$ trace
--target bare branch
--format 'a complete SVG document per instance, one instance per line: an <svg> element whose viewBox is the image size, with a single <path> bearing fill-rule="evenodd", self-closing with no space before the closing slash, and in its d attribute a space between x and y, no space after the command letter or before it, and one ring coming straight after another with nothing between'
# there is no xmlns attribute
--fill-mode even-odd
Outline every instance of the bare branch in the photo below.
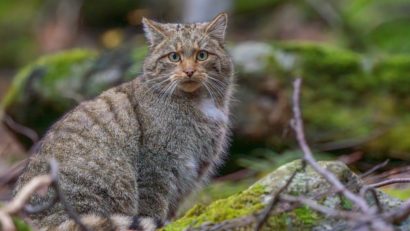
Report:
<svg viewBox="0 0 410 231"><path fill-rule="evenodd" d="M247 216L229 220L227 220L217 224L213 224L209 223L208 224L204 224L199 227L194 228L190 227L184 230L185 231L210 231L231 230L240 227L245 227L253 225L257 220L257 216L259 215L249 215L251 216Z"/></svg>
<svg viewBox="0 0 410 231"><path fill-rule="evenodd" d="M25 159L15 164L8 169L7 169L6 173L0 176L0 185L3 185L8 184L12 181L16 179L22 172L24 168L27 164L29 159Z"/></svg>
<svg viewBox="0 0 410 231"><path fill-rule="evenodd" d="M30 139L33 143L33 144L37 142L39 139L39 137L37 133L32 129L18 123L13 120L10 116L5 113L4 113L2 118L5 123L6 124L14 131L25 136Z"/></svg>
<svg viewBox="0 0 410 231"><path fill-rule="evenodd" d="M0 211L0 217L1 227L3 231L15 231L16 229L16 228L10 215L5 212L1 210Z"/></svg>
<svg viewBox="0 0 410 231"><path fill-rule="evenodd" d="M51 169L51 176L52 174L54 180L53 182L53 186L55 189L58 196L58 198L61 204L62 204L70 218L74 220L81 230L86 231L90 231L81 221L79 216L74 209L67 201L61 188L59 185L58 180L58 164L56 160L52 159L50 163Z"/></svg>
<svg viewBox="0 0 410 231"><path fill-rule="evenodd" d="M363 179L364 178L365 178L373 173L378 170L384 167L388 164L390 160L388 159L383 162L374 166L369 170L359 176L359 177Z"/></svg>
<svg viewBox="0 0 410 231"><path fill-rule="evenodd" d="M51 207L58 201L62 204L70 218L74 220L77 224L81 230L90 231L81 221L78 215L68 202L66 200L64 194L59 185L58 180L58 162L54 158L50 162L50 174L35 177L22 187L20 191L16 195L13 200L0 209L0 221L4 231L14 231L15 227L10 216L18 213L23 210L26 212L31 213L40 212ZM32 195L40 189L47 187L53 187L56 192L56 196L49 202L44 205L36 206L26 205Z"/></svg>
<svg viewBox="0 0 410 231"><path fill-rule="evenodd" d="M286 182L284 186L279 189L273 196L271 201L267 207L263 210L257 223L254 230L257 231L261 230L261 229L266 222L275 206L277 205L280 200L280 194L284 192L289 186L298 172L298 171L295 170ZM303 160L302 165L302 169L305 169L305 163Z"/></svg>
<svg viewBox="0 0 410 231"><path fill-rule="evenodd" d="M373 198L378 209L378 213L384 212L379 199L377 195L377 193L374 187L369 186L365 186L361 188L360 194L364 199L368 191L369 192L370 192Z"/></svg>
<svg viewBox="0 0 410 231"><path fill-rule="evenodd" d="M288 202L292 202L297 203L308 206L310 208L327 216L339 218L343 218L351 220L360 221L367 221L371 220L371 217L367 216L363 216L363 214L361 213L350 211L336 210L319 204L315 201L311 199L301 196L280 195L281 199Z"/></svg>
<svg viewBox="0 0 410 231"><path fill-rule="evenodd" d="M34 178L23 187L17 194L14 199L10 202L3 208L2 209L3 211L9 214L15 214L21 210L22 210L24 206L33 194L41 188L44 188L50 186L53 180L51 176L49 175L41 175L43 176L38 176Z"/></svg>
<svg viewBox="0 0 410 231"><path fill-rule="evenodd" d="M376 183L368 185L370 187L376 188L392 184L403 183L410 183L410 178L398 178L394 179L391 179Z"/></svg>
<svg viewBox="0 0 410 231"><path fill-rule="evenodd" d="M294 82L293 105L293 111L294 115L293 128L296 134L299 145L302 150L304 155L304 159L316 172L324 178L335 188L337 192L341 192L344 196L353 202L364 212L370 212L370 209L366 201L362 198L354 194L350 191L329 171L323 168L318 164L314 158L312 153L305 139L304 131L300 109L299 98L302 79L298 77Z"/></svg>

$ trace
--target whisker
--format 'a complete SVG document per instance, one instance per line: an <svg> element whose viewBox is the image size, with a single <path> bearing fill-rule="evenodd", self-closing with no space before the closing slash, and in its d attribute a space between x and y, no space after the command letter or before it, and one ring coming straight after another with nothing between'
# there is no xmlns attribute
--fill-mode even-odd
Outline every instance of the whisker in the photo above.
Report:
<svg viewBox="0 0 410 231"><path fill-rule="evenodd" d="M209 83L208 87L218 96L221 98L225 98L224 97L225 88L219 87L221 86L216 85L211 82L207 82Z"/></svg>
<svg viewBox="0 0 410 231"><path fill-rule="evenodd" d="M213 94L212 93L212 92L209 88L206 82L204 82L204 85L208 92L213 102L216 102L216 100Z"/></svg>
<svg viewBox="0 0 410 231"><path fill-rule="evenodd" d="M211 80L221 84L223 86L227 86L228 84L220 80L209 75L206 76Z"/></svg>
<svg viewBox="0 0 410 231"><path fill-rule="evenodd" d="M167 103L171 100L172 96L175 91L175 90L178 85L178 81L174 81L174 82L171 87L168 91L166 98L166 103Z"/></svg>
<svg viewBox="0 0 410 231"><path fill-rule="evenodd" d="M171 81L171 82L167 84L161 92L159 98L160 100L164 100L165 99L165 95L170 88L172 87L175 82L176 81Z"/></svg>
<svg viewBox="0 0 410 231"><path fill-rule="evenodd" d="M158 83L155 83L147 89L147 92L155 89L161 87L160 85L166 82L166 81L170 81L170 80L167 76L166 79L165 79Z"/></svg>

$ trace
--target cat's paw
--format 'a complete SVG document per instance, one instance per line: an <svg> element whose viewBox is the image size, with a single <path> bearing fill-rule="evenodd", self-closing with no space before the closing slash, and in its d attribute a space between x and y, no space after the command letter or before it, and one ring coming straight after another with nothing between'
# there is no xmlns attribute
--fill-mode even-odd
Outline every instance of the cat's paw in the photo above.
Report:
<svg viewBox="0 0 410 231"><path fill-rule="evenodd" d="M154 231L158 228L162 227L163 225L161 221L155 218L147 217L134 216L131 224L129 228L129 230L136 231Z"/></svg>

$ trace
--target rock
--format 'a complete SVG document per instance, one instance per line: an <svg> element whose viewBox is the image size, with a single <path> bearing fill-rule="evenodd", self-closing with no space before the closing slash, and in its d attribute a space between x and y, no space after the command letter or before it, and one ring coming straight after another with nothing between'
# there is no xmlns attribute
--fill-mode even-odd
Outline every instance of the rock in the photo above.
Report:
<svg viewBox="0 0 410 231"><path fill-rule="evenodd" d="M255 147L267 147L279 152L294 147L294 138L290 133L286 133L291 115L290 105L291 83L295 76L303 76L302 107L307 136L314 149L325 151L329 150L352 149L363 152L368 157L410 159L410 138L405 138L410 132L410 117L407 112L410 105L410 97L407 92L410 87L410 56L402 55L398 56L370 57L346 50L318 44L304 43L285 43L273 44L257 42L246 42L234 45L230 49L236 65L238 79L237 102L233 108L233 125L234 135L233 150L238 150L242 153L251 151ZM34 129L41 136L55 120L82 100L91 98L108 88L138 76L146 50L146 45L121 48L100 54L87 50L74 50L44 57L21 70L15 77L12 88L8 92L0 107L18 123Z"/></svg>
<svg viewBox="0 0 410 231"><path fill-rule="evenodd" d="M305 172L301 171L301 160L297 160L280 167L247 189L237 194L224 199L218 200L213 202L209 205L196 205L183 216L177 220L165 226L162 230L167 231L172 231L183 230L189 227L198 227L205 224L209 225L254 214L261 211L268 202L272 199L272 195L278 191L283 186L294 171L300 171L296 176L285 193L292 195L303 195L311 198L316 197L320 198L321 204L331 208L349 210L353 207L352 203L343 197L341 202L339 196L331 196L321 197L319 196L329 191L329 184L314 171L309 166ZM263 229L264 230L346 230L349 228L348 223L342 220L332 219L316 212L305 206L289 211L284 211L285 205L280 202L276 207ZM349 185L349 190L358 191L363 185L360 179L341 162L329 161L318 162L323 167L332 172L344 185ZM384 210L389 210L399 205L402 201L390 197L380 191L376 191ZM402 230L410 230L409 221L407 221L399 227ZM252 224L232 230L253 230ZM375 202L370 198L366 198L371 205Z"/></svg>

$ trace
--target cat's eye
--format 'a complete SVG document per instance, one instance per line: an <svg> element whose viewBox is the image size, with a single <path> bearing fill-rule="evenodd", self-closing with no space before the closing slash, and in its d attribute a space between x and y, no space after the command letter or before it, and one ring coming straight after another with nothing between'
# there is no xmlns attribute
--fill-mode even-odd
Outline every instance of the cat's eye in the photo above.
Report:
<svg viewBox="0 0 410 231"><path fill-rule="evenodd" d="M197 54L196 60L197 59L199 61L203 61L207 59L208 57L208 52L204 50L200 50Z"/></svg>
<svg viewBox="0 0 410 231"><path fill-rule="evenodd" d="M172 62L178 62L182 59L181 58L179 54L175 52L171 52L168 56L169 60Z"/></svg>

